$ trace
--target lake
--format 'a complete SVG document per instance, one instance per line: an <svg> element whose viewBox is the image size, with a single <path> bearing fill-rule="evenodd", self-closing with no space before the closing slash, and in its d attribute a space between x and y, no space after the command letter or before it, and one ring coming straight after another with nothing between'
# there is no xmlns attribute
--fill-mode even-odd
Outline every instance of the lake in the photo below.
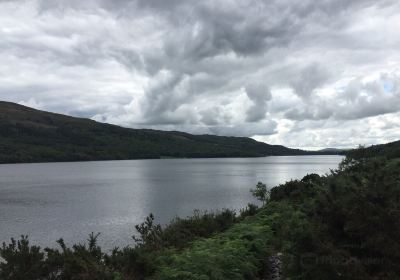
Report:
<svg viewBox="0 0 400 280"><path fill-rule="evenodd" d="M88 162L24 164L0 165L0 242L7 241L12 237L18 237L22 234L27 234L33 244L54 247L56 240L62 237L69 246L74 242L84 242L90 232L100 232L99 243L106 248L131 244L135 224L141 223L149 213L153 213L159 223L165 223L176 216L184 217L193 213L193 209L206 210L213 210L225 208L239 209L254 201L249 191L259 180L271 187L291 179L299 179L308 173L324 174L337 167L342 158L341 156L292 156L278 157L274 156L259 158L189 159L170 159Z"/></svg>

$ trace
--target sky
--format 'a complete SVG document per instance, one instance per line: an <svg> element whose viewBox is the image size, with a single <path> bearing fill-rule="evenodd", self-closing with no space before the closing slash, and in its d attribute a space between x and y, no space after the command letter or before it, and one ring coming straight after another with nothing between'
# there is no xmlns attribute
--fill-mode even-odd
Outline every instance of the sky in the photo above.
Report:
<svg viewBox="0 0 400 280"><path fill-rule="evenodd" d="M396 0L371 1L367 0L272 0L266 1L244 0L63 0L0 0L0 100L10 101L43 110L83 117L127 127L185 131L189 133L252 137L256 140L298 148L315 149L328 147L345 148L389 142L400 139L400 2Z"/></svg>

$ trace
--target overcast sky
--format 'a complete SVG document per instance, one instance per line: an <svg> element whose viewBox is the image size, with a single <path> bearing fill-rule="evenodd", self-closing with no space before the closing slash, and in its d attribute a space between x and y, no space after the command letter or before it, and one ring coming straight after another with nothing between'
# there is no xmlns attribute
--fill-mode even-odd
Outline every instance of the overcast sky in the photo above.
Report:
<svg viewBox="0 0 400 280"><path fill-rule="evenodd" d="M359 144L377 144L400 139L400 0L370 0L270 0L266 1L238 0L37 0L0 0L0 99L15 102L40 109L83 117L133 128L148 128L185 131L190 133L247 136L269 143L302 148L339 147L353 147Z"/></svg>

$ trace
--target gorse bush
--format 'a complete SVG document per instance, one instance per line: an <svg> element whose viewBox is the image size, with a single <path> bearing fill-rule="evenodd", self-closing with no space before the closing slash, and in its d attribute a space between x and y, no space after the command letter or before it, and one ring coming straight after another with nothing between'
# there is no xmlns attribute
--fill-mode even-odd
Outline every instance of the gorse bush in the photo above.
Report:
<svg viewBox="0 0 400 280"><path fill-rule="evenodd" d="M154 216L155 215L151 214L145 219L145 222L135 226L136 229L139 234L139 237L138 237L134 235L133 238L139 246L145 247L152 250L157 250L161 248L163 244L162 239L162 233L163 233L161 225L157 224L154 224Z"/></svg>
<svg viewBox="0 0 400 280"><path fill-rule="evenodd" d="M40 250L40 247L34 246L30 246L27 236L21 236L21 239L17 241L15 239L11 239L11 243L7 245L4 242L0 251L0 255L6 262L0 263L0 279L40 279L48 274L45 267L44 263L45 253Z"/></svg>
<svg viewBox="0 0 400 280"><path fill-rule="evenodd" d="M105 255L97 245L97 236L92 233L89 237L88 241L88 245L75 245L71 248L67 248L63 240L61 239L57 241L61 248L61 250L47 248L42 251L36 246L30 246L26 236L22 236L20 240L16 241L13 238L9 245L4 244L0 250L0 255L6 261L0 264L0 279L13 279L17 280L30 279L113 279L113 274L109 268L104 265Z"/></svg>
<svg viewBox="0 0 400 280"><path fill-rule="evenodd" d="M164 230L163 235L164 242L167 247L183 248L190 242L199 237L208 237L215 233L224 231L231 227L235 223L239 221L241 217L237 217L235 212L227 209L224 210L216 213L200 213L200 211L195 211L194 215L185 219L177 218L172 221ZM247 212L246 215L251 215L255 213Z"/></svg>
<svg viewBox="0 0 400 280"><path fill-rule="evenodd" d="M171 249L180 250L186 247L194 240L201 237L209 237L215 233L225 231L233 225L248 216L255 215L258 207L250 204L238 217L235 212L227 209L211 213L195 211L193 216L184 219L176 218L164 228L155 222L154 214L150 214L143 223L136 226L138 234L132 237L136 244L121 249L116 248L109 253L104 253L97 244L99 234L90 233L87 244L78 244L68 248L62 239L57 241L60 249L47 248L43 249L37 246L31 246L27 236L22 236L20 240L12 239L10 244L3 243L0 254L4 261L0 263L0 280L53 279L80 279L84 280L105 279L142 279L151 274L155 271L155 255L159 252Z"/></svg>

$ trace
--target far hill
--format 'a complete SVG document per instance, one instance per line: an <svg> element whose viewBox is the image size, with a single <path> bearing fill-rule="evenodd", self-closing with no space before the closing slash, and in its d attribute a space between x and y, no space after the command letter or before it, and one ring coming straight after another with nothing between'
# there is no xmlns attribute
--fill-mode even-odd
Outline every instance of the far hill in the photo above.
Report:
<svg viewBox="0 0 400 280"><path fill-rule="evenodd" d="M319 150L319 152L324 153L340 154L344 154L345 152L349 150L350 149L346 149L330 148L327 148Z"/></svg>
<svg viewBox="0 0 400 280"><path fill-rule="evenodd" d="M250 138L242 137L231 137L208 135L194 135L186 133L173 131L161 131L146 129L131 129L97 122L89 119L77 118L38 110L9 102L0 102L0 163L41 162L69 161L110 160L164 158L162 157L194 158L217 157L256 157L276 155L295 155L318 154L318 152L311 152L258 142Z"/></svg>

